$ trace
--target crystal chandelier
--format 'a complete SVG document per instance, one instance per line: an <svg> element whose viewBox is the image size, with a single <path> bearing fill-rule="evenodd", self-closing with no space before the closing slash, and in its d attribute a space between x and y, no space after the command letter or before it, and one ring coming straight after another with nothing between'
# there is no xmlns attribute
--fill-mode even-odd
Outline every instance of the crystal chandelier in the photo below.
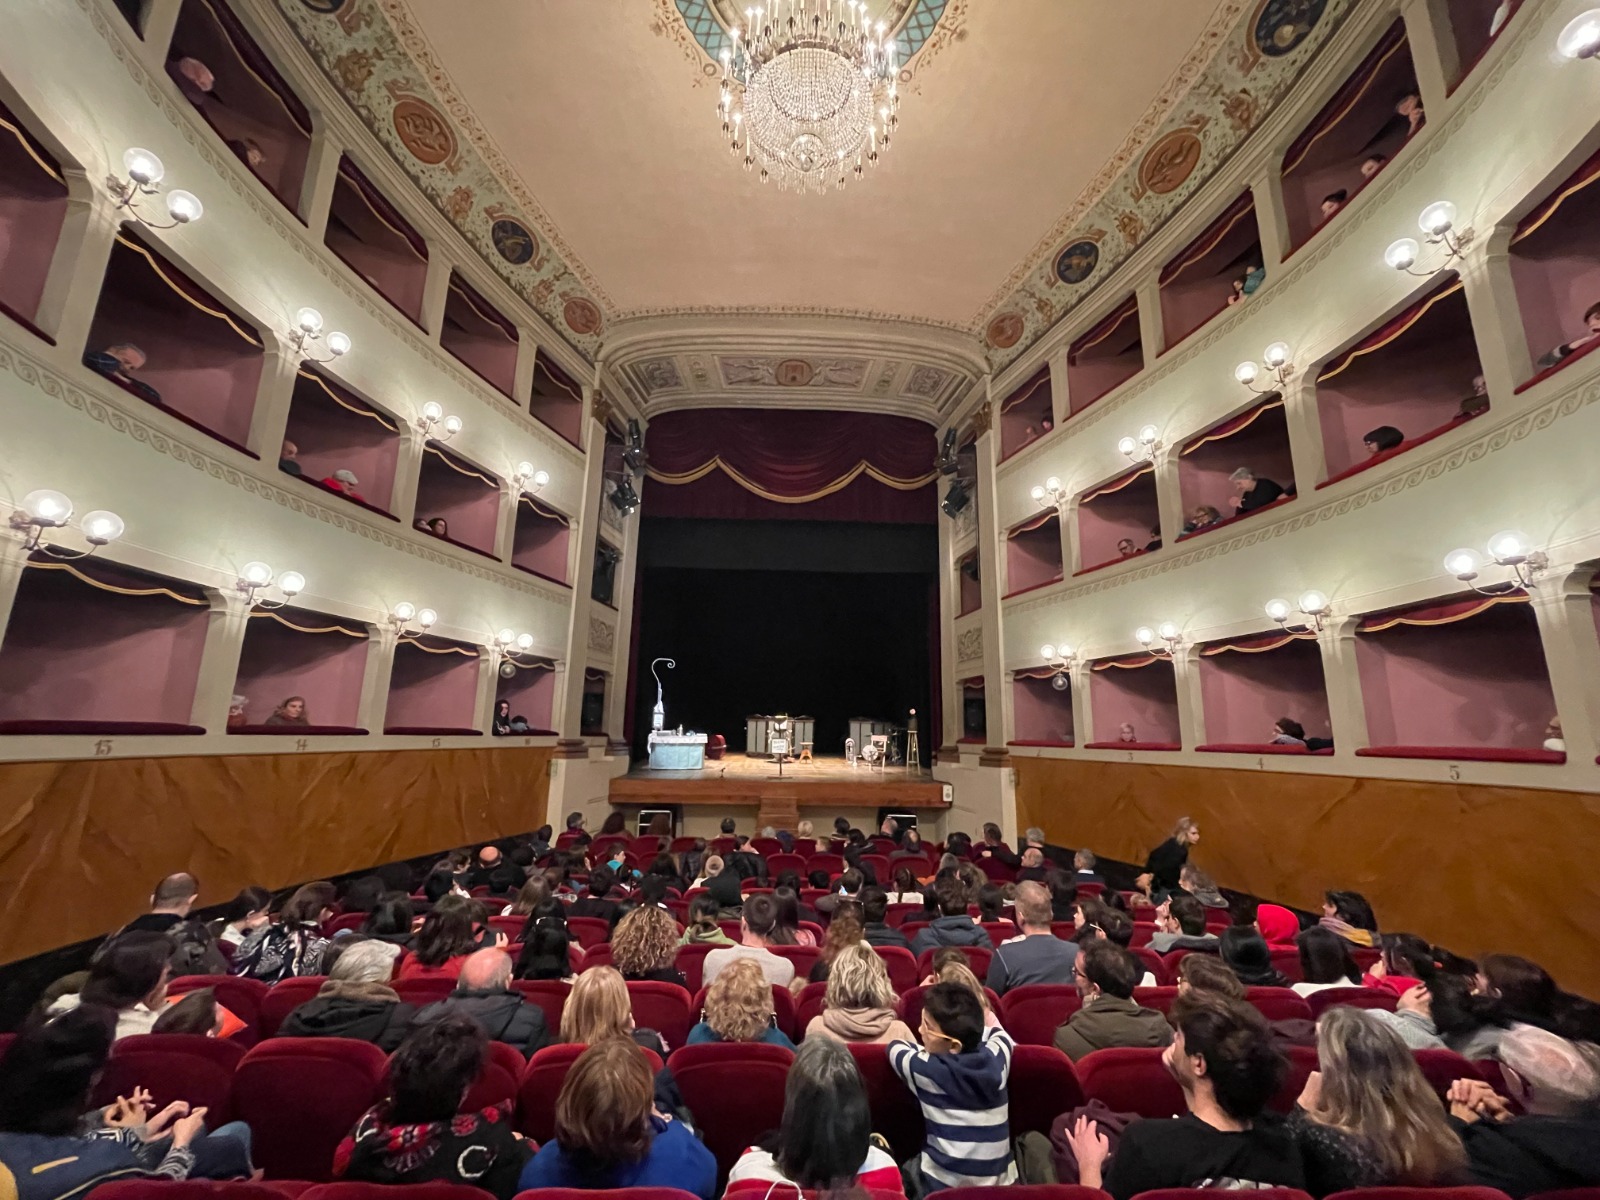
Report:
<svg viewBox="0 0 1600 1200"><path fill-rule="evenodd" d="M871 23L861 0L774 0L770 9L746 9L748 34L736 26L730 32L732 46L721 53L722 75L718 114L733 153L741 156L746 171L758 169L762 182L775 177L781 189L824 191L830 182L841 190L852 173L859 180L867 166L876 164L897 123L896 48L883 23Z"/></svg>

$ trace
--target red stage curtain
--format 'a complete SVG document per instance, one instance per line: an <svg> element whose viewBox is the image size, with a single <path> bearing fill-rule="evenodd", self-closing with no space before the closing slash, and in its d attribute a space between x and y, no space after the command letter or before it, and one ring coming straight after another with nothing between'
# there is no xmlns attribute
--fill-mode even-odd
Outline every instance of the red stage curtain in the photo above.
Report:
<svg viewBox="0 0 1600 1200"><path fill-rule="evenodd" d="M1317 141L1336 125L1365 94L1385 64L1407 44L1403 19L1393 25L1368 57L1286 152L1283 162L1283 174L1288 175L1303 161Z"/></svg>
<svg viewBox="0 0 1600 1200"><path fill-rule="evenodd" d="M1187 269L1210 253L1240 221L1253 214L1254 207L1253 194L1247 189L1220 217L1171 261L1161 273L1159 283L1164 286L1176 279Z"/></svg>
<svg viewBox="0 0 1600 1200"><path fill-rule="evenodd" d="M1498 604L1507 603L1527 603L1530 599L1526 592L1520 590L1497 596L1483 596L1476 593L1404 608L1389 610L1364 616L1358 627L1358 632L1367 633L1382 631L1399 625L1428 626L1448 624L1471 618Z"/></svg>
<svg viewBox="0 0 1600 1200"><path fill-rule="evenodd" d="M1572 174L1551 196L1520 222L1512 239L1514 245L1531 235L1550 219L1568 198L1600 179L1600 152L1599 151Z"/></svg>
<svg viewBox="0 0 1600 1200"><path fill-rule="evenodd" d="M420 259L427 261L428 255L425 240L411 225L352 161L348 156L342 156L339 167L339 175L354 188L378 219L406 241Z"/></svg>
<svg viewBox="0 0 1600 1200"><path fill-rule="evenodd" d="M649 463L645 508L652 516L751 519L855 520L895 523L932 523L936 518L936 439L933 427L913 419L881 414L817 411L707 409L669 412L651 422L647 444Z"/></svg>
<svg viewBox="0 0 1600 1200"><path fill-rule="evenodd" d="M1130 296L1126 301L1095 326L1074 342L1069 349L1069 362L1075 364L1082 353L1110 337L1130 316L1137 317L1138 303L1136 296Z"/></svg>
<svg viewBox="0 0 1600 1200"><path fill-rule="evenodd" d="M1207 443L1228 438L1239 432L1251 424L1267 411L1284 406L1282 394L1274 392L1262 403L1239 415L1214 427L1187 443L1181 451L1181 455L1188 455Z"/></svg>

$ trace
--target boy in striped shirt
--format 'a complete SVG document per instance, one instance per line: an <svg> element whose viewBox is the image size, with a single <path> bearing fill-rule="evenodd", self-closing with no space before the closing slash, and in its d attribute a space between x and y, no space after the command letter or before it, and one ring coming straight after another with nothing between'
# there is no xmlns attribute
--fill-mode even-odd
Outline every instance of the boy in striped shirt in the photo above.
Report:
<svg viewBox="0 0 1600 1200"><path fill-rule="evenodd" d="M919 1033L926 1048L902 1040L891 1043L888 1050L891 1065L917 1097L926 1124L926 1142L918 1163L927 1193L959 1186L1009 1185L1017 1181L1011 1154L1007 1087L1013 1047L1012 1039L1001 1028L985 1028L984 1008L972 992L957 984L943 982L927 990Z"/></svg>

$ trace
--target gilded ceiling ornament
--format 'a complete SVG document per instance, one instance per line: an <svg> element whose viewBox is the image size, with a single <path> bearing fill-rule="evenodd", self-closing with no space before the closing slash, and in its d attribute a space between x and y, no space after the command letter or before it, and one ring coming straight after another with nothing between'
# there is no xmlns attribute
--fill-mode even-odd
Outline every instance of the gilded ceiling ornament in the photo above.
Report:
<svg viewBox="0 0 1600 1200"><path fill-rule="evenodd" d="M472 209L473 199L473 192L471 188L464 186L458 186L450 192L443 202L442 206L446 214L454 221L459 222L465 219Z"/></svg>
<svg viewBox="0 0 1600 1200"><path fill-rule="evenodd" d="M1199 133L1208 122L1205 117L1192 119L1190 124L1167 133L1146 152L1139 166L1138 183L1132 198L1137 201L1147 194L1164 195L1173 192L1185 182L1199 164L1204 148Z"/></svg>
<svg viewBox="0 0 1600 1200"><path fill-rule="evenodd" d="M1008 311L997 316L990 322L986 332L986 338L990 345L1000 349L1007 349L1015 345L1021 338L1025 328L1024 317L1013 311Z"/></svg>
<svg viewBox="0 0 1600 1200"><path fill-rule="evenodd" d="M334 60L331 65L332 72L346 90L355 92L365 87L372 75L378 62L382 61L382 54L371 51L358 49L348 51Z"/></svg>
<svg viewBox="0 0 1600 1200"><path fill-rule="evenodd" d="M1116 224L1118 230L1130 248L1137 245L1143 238L1145 230L1145 223L1138 213L1130 209L1119 214Z"/></svg>
<svg viewBox="0 0 1600 1200"><path fill-rule="evenodd" d="M1320 21L1327 7L1327 0L1264 0L1254 25L1253 40L1260 52L1267 57L1281 57L1290 53L1302 44Z"/></svg>
<svg viewBox="0 0 1600 1200"><path fill-rule="evenodd" d="M577 334L587 336L598 332L603 325L603 317L597 306L586 297L575 295L566 299L563 308L563 318L568 327Z"/></svg>
<svg viewBox="0 0 1600 1200"><path fill-rule="evenodd" d="M993 404L987 402L975 408L969 420L969 429L972 437L980 437L991 430L993 419Z"/></svg>

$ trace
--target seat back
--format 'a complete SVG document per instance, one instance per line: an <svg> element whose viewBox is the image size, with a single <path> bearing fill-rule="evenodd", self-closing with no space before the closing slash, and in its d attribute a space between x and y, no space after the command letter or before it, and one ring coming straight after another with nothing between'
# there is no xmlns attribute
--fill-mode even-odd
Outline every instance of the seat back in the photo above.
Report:
<svg viewBox="0 0 1600 1200"><path fill-rule="evenodd" d="M700 991L703 981L703 969L705 956L716 949L723 948L711 944L698 943L682 946L677 950L674 961L676 968L685 976L686 986L692 993Z"/></svg>
<svg viewBox="0 0 1600 1200"><path fill-rule="evenodd" d="M261 1002L257 1020L257 1028L260 1040L264 1040L275 1036L279 1027L291 1011L315 997L326 980L325 976L308 976L287 979L271 986Z"/></svg>
<svg viewBox="0 0 1600 1200"><path fill-rule="evenodd" d="M222 1200L285 1200L286 1192L269 1183L240 1180L225 1181L195 1180L174 1181L154 1177L113 1180L96 1186L93 1191L96 1200ZM453 1196L450 1200L470 1200L464 1196Z"/></svg>
<svg viewBox="0 0 1600 1200"><path fill-rule="evenodd" d="M1438 1048L1413 1050L1413 1055L1423 1074L1443 1102L1446 1097L1451 1084L1460 1079L1482 1081L1483 1077L1473 1063L1454 1051Z"/></svg>
<svg viewBox="0 0 1600 1200"><path fill-rule="evenodd" d="M1342 1005L1366 1009L1382 1009L1395 1012L1398 997L1391 992L1357 986L1326 989L1312 993L1304 998L1315 1019L1329 1008Z"/></svg>
<svg viewBox="0 0 1600 1200"><path fill-rule="evenodd" d="M842 873L844 869L844 860L841 854L826 852L821 852L810 855L806 861L805 872L808 877L813 872L819 870L826 871L831 878Z"/></svg>
<svg viewBox="0 0 1600 1200"><path fill-rule="evenodd" d="M811 1021L824 1011L827 982L809 983L795 999L796 1023L800 1036L804 1037Z"/></svg>
<svg viewBox="0 0 1600 1200"><path fill-rule="evenodd" d="M1048 1135L1055 1117L1085 1103L1082 1086L1071 1059L1052 1046L1020 1045L1014 1047L1008 1087L1010 1133L1013 1138L1030 1131Z"/></svg>
<svg viewBox="0 0 1600 1200"><path fill-rule="evenodd" d="M1303 981L1303 968L1298 949L1278 947L1270 950L1271 965L1293 983Z"/></svg>
<svg viewBox="0 0 1600 1200"><path fill-rule="evenodd" d="M1157 953L1148 947L1138 947L1129 950L1144 966L1146 970L1154 976L1157 986L1167 986L1172 984L1174 978L1167 962ZM1179 952L1179 957L1186 952Z"/></svg>
<svg viewBox="0 0 1600 1200"><path fill-rule="evenodd" d="M643 1186L629 1188L592 1190L560 1188L539 1188L520 1193L515 1200L606 1200L697 1200L693 1193L670 1187ZM478 1191L478 1200L482 1200L483 1193Z"/></svg>
<svg viewBox="0 0 1600 1200"><path fill-rule="evenodd" d="M1166 1189L1153 1189L1140 1193L1139 1200L1210 1200L1216 1189L1198 1188L1170 1188ZM1251 1200L1310 1200L1309 1194L1299 1189L1272 1187L1250 1189ZM1364 1188L1359 1194L1364 1197L1367 1193ZM1434 1189L1425 1189L1430 1193Z"/></svg>
<svg viewBox="0 0 1600 1200"><path fill-rule="evenodd" d="M820 957L820 948L816 946L797 946L769 946L771 952L794 963L796 977L803 980L808 977L810 971Z"/></svg>
<svg viewBox="0 0 1600 1200"><path fill-rule="evenodd" d="M1130 948L1144 947L1149 945L1156 930L1155 923L1148 921L1135 920L1133 927L1133 933Z"/></svg>
<svg viewBox="0 0 1600 1200"><path fill-rule="evenodd" d="M1161 986L1159 987L1140 987L1135 989L1132 997L1136 1003L1146 1007L1156 1009L1166 1015L1170 1015L1171 1008L1178 994L1178 989L1174 986Z"/></svg>
<svg viewBox="0 0 1600 1200"><path fill-rule="evenodd" d="M1507 1200L1506 1194L1497 1189L1480 1186L1431 1187L1388 1186L1364 1188L1333 1193L1325 1200ZM1571 1189L1547 1194L1577 1199L1584 1192L1596 1189Z"/></svg>
<svg viewBox="0 0 1600 1200"><path fill-rule="evenodd" d="M685 988L672 983L653 981L629 981L627 985L635 1026L644 1029L653 1029L661 1033L669 1047L683 1046L694 1021L693 997Z"/></svg>
<svg viewBox="0 0 1600 1200"><path fill-rule="evenodd" d="M593 947L584 953L580 970L585 971L602 966L615 966L612 945L608 942Z"/></svg>
<svg viewBox="0 0 1600 1200"><path fill-rule="evenodd" d="M741 1153L781 1124L786 1076L795 1056L783 1047L755 1044L707 1044L682 1047L668 1058L678 1090L718 1163L719 1186Z"/></svg>
<svg viewBox="0 0 1600 1200"><path fill-rule="evenodd" d="M210 988L214 991L216 1001L246 1024L246 1028L235 1034L231 1039L247 1047L254 1045L259 1038L258 1018L261 1005L268 991L267 984L253 978L225 975L190 975L173 978L169 984L168 997L180 997L194 991Z"/></svg>
<svg viewBox="0 0 1600 1200"><path fill-rule="evenodd" d="M517 943L521 937L528 918L524 916L503 916L498 915L489 917L489 926L495 933L503 933L510 943Z"/></svg>
<svg viewBox="0 0 1600 1200"><path fill-rule="evenodd" d="M520 1080L527 1062L518 1048L493 1040L489 1045L483 1069L468 1090L461 1106L462 1112L476 1112L488 1107L507 1102L515 1104Z"/></svg>
<svg viewBox="0 0 1600 1200"><path fill-rule="evenodd" d="M513 980L510 986L524 997L527 1002L535 1004L542 1010L547 1027L554 1036L559 1031L565 1003L571 989L571 984L563 980Z"/></svg>
<svg viewBox="0 0 1600 1200"><path fill-rule="evenodd" d="M873 877L880 887L892 882L892 872L890 859L887 854L880 852L861 855L859 861L863 867L871 867Z"/></svg>
<svg viewBox="0 0 1600 1200"><path fill-rule="evenodd" d="M330 937L339 932L346 931L358 931L367 918L368 914L363 912L352 912L339 914L331 918L324 924L323 929L325 935Z"/></svg>
<svg viewBox="0 0 1600 1200"><path fill-rule="evenodd" d="M363 1115L383 1094L387 1060L382 1051L370 1043L340 1038L277 1038L254 1047L242 1058L235 1072L233 1115L252 1127L254 1163L270 1178L321 1181L331 1180L334 1151Z"/></svg>
<svg viewBox="0 0 1600 1200"><path fill-rule="evenodd" d="M887 1139L896 1162L902 1162L921 1152L925 1138L924 1120L916 1098L890 1065L886 1045L849 1043L847 1047L855 1061L863 1081L872 1117L872 1130Z"/></svg>
<svg viewBox="0 0 1600 1200"><path fill-rule="evenodd" d="M1075 1067L1085 1095L1089 1100L1098 1099L1114 1112L1135 1112L1150 1118L1177 1117L1187 1110L1181 1087L1167 1070L1162 1060L1163 1049L1118 1047L1095 1051L1078 1060Z"/></svg>
<svg viewBox="0 0 1600 1200"><path fill-rule="evenodd" d="M456 980L446 977L426 977L393 981L391 985L403 1002L422 1006L445 998L456 988Z"/></svg>
<svg viewBox="0 0 1600 1200"><path fill-rule="evenodd" d="M993 953L992 946L958 946L953 948L959 951L967 960L970 967L979 980L986 980ZM935 954L943 947L924 950L918 957L919 978L924 978L932 972L932 961Z"/></svg>
<svg viewBox="0 0 1600 1200"><path fill-rule="evenodd" d="M775 878L785 871L792 870L798 872L803 876L806 872L806 857L798 853L788 852L778 852L766 857L769 876Z"/></svg>
<svg viewBox="0 0 1600 1200"><path fill-rule="evenodd" d="M1001 1019L1006 1029L1017 1043L1042 1047L1053 1046L1054 1031L1081 1006L1081 997L1075 987L1068 985L1040 984L1022 986L1007 992L1001 999Z"/></svg>
<svg viewBox="0 0 1600 1200"><path fill-rule="evenodd" d="M1313 1020L1312 1012L1305 999L1288 988L1272 987L1247 987L1245 996L1246 1002L1257 1008L1268 1021L1299 1019L1304 1020Z"/></svg>
<svg viewBox="0 0 1600 1200"><path fill-rule="evenodd" d="M921 1017L927 988L920 985L907 991L901 995L897 1009L902 1021L915 1033L919 1030ZM992 1011L1001 1017L1002 1026L1004 1024L1002 1000L992 990L985 988L985 995Z"/></svg>
<svg viewBox="0 0 1600 1200"><path fill-rule="evenodd" d="M568 931L585 951L604 942L610 942L611 928L606 919L591 917L573 916L567 918Z"/></svg>
<svg viewBox="0 0 1600 1200"><path fill-rule="evenodd" d="M114 1043L93 1093L96 1107L110 1104L119 1096L132 1096L135 1088L142 1087L148 1090L157 1111L178 1099L208 1110L208 1123L211 1129L230 1120L235 1070L247 1050L231 1039L218 1039L199 1034L144 1034L125 1037Z"/></svg>
<svg viewBox="0 0 1600 1200"><path fill-rule="evenodd" d="M889 926L902 929L909 920L920 920L926 911L926 904L911 902L897 902L887 905L886 922Z"/></svg>
<svg viewBox="0 0 1600 1200"><path fill-rule="evenodd" d="M749 844L749 850L768 861L770 872L770 861L772 856L784 852L782 842L774 837L753 837Z"/></svg>
<svg viewBox="0 0 1600 1200"><path fill-rule="evenodd" d="M881 946L873 948L883 962L889 975L891 984L897 995L919 985L921 976L918 975L916 957L907 949L896 946Z"/></svg>
<svg viewBox="0 0 1600 1200"><path fill-rule="evenodd" d="M517 1087L515 1129L541 1144L554 1138L555 1103L567 1074L587 1046L563 1043L541 1049L524 1065ZM662 1064L660 1056L652 1051L640 1048L654 1073L660 1071Z"/></svg>
<svg viewBox="0 0 1600 1200"><path fill-rule="evenodd" d="M1310 1074L1318 1069L1318 1056L1314 1046L1291 1045L1282 1047L1289 1062L1289 1069L1277 1092L1267 1105L1271 1110L1283 1114L1292 1112Z"/></svg>

